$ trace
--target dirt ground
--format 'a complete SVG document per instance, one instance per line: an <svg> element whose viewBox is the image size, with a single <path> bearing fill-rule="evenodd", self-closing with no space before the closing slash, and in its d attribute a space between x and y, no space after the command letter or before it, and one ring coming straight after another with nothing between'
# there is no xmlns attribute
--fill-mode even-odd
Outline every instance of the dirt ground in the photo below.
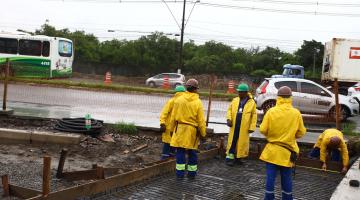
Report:
<svg viewBox="0 0 360 200"><path fill-rule="evenodd" d="M52 179L51 186L52 191L55 191L86 182L82 181L68 182L62 179L58 179L55 177L61 150L65 148L68 152L64 167L64 172L91 169L93 164L97 164L98 166L119 168L118 173L121 173L142 168L148 163L159 161L162 147L161 134L155 131L145 131L139 130L138 133L132 135L119 133L112 125L105 124L100 135L109 134L114 140L114 142L104 142L96 138L83 135L80 144L76 145L42 144L20 143L11 143L0 141L0 175L9 175L10 183L25 187L41 190L42 186L42 178L43 156L51 156ZM53 129L57 121L53 119L47 119L20 117L13 116L9 117L4 116L0 116L0 128L5 128L31 130L53 132L58 132ZM143 145L147 145L144 149L134 152L131 151ZM208 148L203 145L202 148Z"/></svg>
<svg viewBox="0 0 360 200"><path fill-rule="evenodd" d="M52 175L55 176L61 150L65 148L69 151L65 162L64 171L72 171L90 169L95 164L105 167L115 167L119 168L119 173L141 168L146 164L159 160L162 146L160 133L139 131L137 134L131 135L119 133L109 125L105 125L102 130L102 134L110 134L113 138L115 142L104 142L89 136L83 136L82 141L79 145L38 144L11 144L0 141L0 175L8 174L10 178L10 183L15 183L24 186L30 186L35 189L41 189L41 180L43 157L46 155L52 157ZM11 128L42 131L55 132L53 128L57 120L41 119L27 119L16 117L8 117L0 116L0 128ZM55 177L52 186L53 189L59 189L74 184L70 183L65 183L57 184ZM134 153L131 150L146 144L148 147Z"/></svg>

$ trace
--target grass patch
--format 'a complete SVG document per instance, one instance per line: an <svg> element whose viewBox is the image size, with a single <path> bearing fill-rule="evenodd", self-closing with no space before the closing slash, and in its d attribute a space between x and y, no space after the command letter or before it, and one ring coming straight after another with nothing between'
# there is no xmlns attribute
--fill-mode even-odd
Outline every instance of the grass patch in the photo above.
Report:
<svg viewBox="0 0 360 200"><path fill-rule="evenodd" d="M113 127L118 133L123 134L137 134L138 132L137 128L134 123L118 122L117 123L113 125Z"/></svg>
<svg viewBox="0 0 360 200"><path fill-rule="evenodd" d="M108 85L100 83L92 83L78 82L74 82L66 80L59 80L53 79L49 80L45 79L25 78L12 78L9 80L16 82L28 83L32 83L42 85L46 85L58 87L66 87L64 88L77 87L87 89L107 90L119 92L136 92L148 94L175 94L174 90L167 90L159 88L140 87L134 86L115 84ZM213 93L213 98L221 99L230 100L237 96L237 94L217 93ZM200 97L209 97L209 92L199 92Z"/></svg>
<svg viewBox="0 0 360 200"><path fill-rule="evenodd" d="M343 124L343 128L342 131L344 135L353 136L360 136L360 133L353 130L357 129L356 128L356 123L352 122L347 122Z"/></svg>

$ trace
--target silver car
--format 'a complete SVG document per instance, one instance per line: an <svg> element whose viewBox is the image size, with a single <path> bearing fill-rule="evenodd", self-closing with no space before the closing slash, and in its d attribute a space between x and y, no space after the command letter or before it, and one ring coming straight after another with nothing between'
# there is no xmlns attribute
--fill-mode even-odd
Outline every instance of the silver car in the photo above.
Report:
<svg viewBox="0 0 360 200"><path fill-rule="evenodd" d="M287 86L291 88L293 92L293 106L299 109L301 113L308 114L329 114L334 117L335 109L335 95L327 89L320 85L312 81L304 79L292 78L267 78L257 89L255 94L257 103L257 108L261 109L265 112L271 107L275 106L277 95L277 90L283 86ZM358 114L359 110L359 104L352 98L347 96L339 95L339 103L341 106L342 119L344 120L349 117Z"/></svg>
<svg viewBox="0 0 360 200"><path fill-rule="evenodd" d="M148 86L153 87L163 86L164 79L166 76L169 80L169 83L171 87L175 87L179 85L183 85L185 81L185 76L181 74L177 73L163 73L156 75L147 79L145 84Z"/></svg>

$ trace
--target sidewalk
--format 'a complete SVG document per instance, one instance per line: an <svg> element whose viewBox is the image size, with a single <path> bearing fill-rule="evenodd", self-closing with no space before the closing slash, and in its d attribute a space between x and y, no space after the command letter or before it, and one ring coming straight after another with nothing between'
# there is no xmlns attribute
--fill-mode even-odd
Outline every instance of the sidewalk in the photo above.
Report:
<svg viewBox="0 0 360 200"><path fill-rule="evenodd" d="M350 186L350 180L355 180L359 181L360 179L360 172L359 168L360 164L360 158L358 158L356 162L353 164L349 170L346 175L338 186L335 191L332 195L331 200L358 200L360 197L360 191L359 187L356 187Z"/></svg>

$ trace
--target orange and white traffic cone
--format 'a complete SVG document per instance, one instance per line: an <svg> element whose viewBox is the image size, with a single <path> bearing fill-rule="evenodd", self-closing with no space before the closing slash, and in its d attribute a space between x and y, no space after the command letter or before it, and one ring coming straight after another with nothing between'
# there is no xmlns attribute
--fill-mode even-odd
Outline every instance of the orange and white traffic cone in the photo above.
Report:
<svg viewBox="0 0 360 200"><path fill-rule="evenodd" d="M163 89L167 89L166 90L170 89L169 77L168 76L164 76L163 81Z"/></svg>
<svg viewBox="0 0 360 200"><path fill-rule="evenodd" d="M105 77L104 83L107 84L111 84L112 83L111 78L111 72L106 72Z"/></svg>
<svg viewBox="0 0 360 200"><path fill-rule="evenodd" d="M236 93L234 86L235 86L234 80L233 82L232 80L228 82L228 88L227 93L233 93L231 94Z"/></svg>

